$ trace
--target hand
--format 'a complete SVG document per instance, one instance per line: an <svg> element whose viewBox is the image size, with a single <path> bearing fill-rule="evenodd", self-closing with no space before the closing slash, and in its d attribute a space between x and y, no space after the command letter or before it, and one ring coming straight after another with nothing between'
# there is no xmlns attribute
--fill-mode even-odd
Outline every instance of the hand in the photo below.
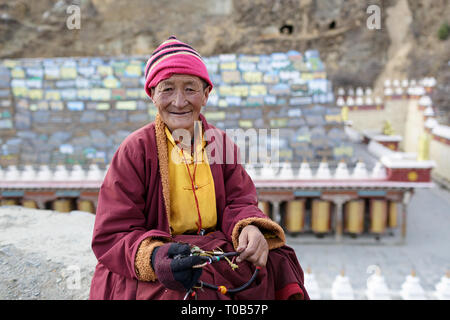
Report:
<svg viewBox="0 0 450 320"><path fill-rule="evenodd" d="M261 232L258 227L252 225L248 225L242 229L239 238L239 245L236 251L241 253L236 260L238 263L246 260L252 263L256 266L260 267L264 267L266 265L269 251L268 245L266 240Z"/></svg>
<svg viewBox="0 0 450 320"><path fill-rule="evenodd" d="M168 243L154 249L151 259L151 263L158 279L166 288L179 291L186 291L196 284L202 273L202 268L193 268L191 267L202 263L202 260L200 256L190 256L191 251L189 244L181 243Z"/></svg>

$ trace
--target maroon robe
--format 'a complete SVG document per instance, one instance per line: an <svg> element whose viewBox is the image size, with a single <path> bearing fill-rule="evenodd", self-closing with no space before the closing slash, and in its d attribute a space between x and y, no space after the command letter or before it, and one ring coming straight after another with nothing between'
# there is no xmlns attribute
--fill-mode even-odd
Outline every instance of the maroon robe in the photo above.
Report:
<svg viewBox="0 0 450 320"><path fill-rule="evenodd" d="M253 182L242 166L236 160L231 164L209 163L214 181L217 212L217 231L203 237L183 235L172 237L165 202L158 154L155 121L129 135L120 145L113 158L100 190L93 234L92 249L98 260L91 285L90 299L180 299L184 294L167 290L157 281L140 281L135 266L136 254L142 241L148 238L160 238L169 241L179 241L200 244L203 249L212 249L218 246L227 251L233 251L236 246L236 236L232 234L237 222L247 218L269 218L257 208L257 194ZM303 272L292 249L286 246L282 247L270 250L267 264L251 287L234 297L241 299L275 299L278 294L293 284L300 288L305 299L310 299L303 285ZM239 264L239 269L233 272L226 262L215 263L205 268L200 279L218 285L224 285L230 288L239 286L249 280L255 268L246 261ZM228 296L221 296L209 289L204 289L203 295L198 298L211 299L228 298ZM215 128L207 123L204 117L200 115L205 130ZM224 141L229 141L223 131L216 129ZM235 152L236 145L228 143ZM226 159L226 149L221 156Z"/></svg>

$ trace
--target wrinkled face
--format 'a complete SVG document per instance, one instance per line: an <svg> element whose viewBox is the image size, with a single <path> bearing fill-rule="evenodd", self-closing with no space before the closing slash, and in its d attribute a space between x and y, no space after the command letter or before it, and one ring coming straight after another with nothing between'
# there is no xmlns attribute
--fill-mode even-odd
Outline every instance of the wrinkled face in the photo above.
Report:
<svg viewBox="0 0 450 320"><path fill-rule="evenodd" d="M202 106L206 105L209 94L209 87L204 88L204 82L197 76L176 74L168 79L161 81L152 91L152 98L153 102L157 108L162 120L167 126L171 132L177 129L188 129L193 137L194 121L199 120L199 116Z"/></svg>

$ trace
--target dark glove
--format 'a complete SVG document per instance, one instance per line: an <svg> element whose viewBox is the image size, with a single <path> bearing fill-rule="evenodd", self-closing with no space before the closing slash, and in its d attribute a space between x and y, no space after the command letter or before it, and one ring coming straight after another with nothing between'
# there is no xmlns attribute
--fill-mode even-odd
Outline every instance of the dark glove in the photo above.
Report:
<svg viewBox="0 0 450 320"><path fill-rule="evenodd" d="M203 262L200 256L190 256L191 251L189 244L181 243L168 243L154 249L151 258L151 263L156 275L158 279L166 288L179 291L186 291L196 284L202 273L202 268L192 268L192 266L200 264Z"/></svg>

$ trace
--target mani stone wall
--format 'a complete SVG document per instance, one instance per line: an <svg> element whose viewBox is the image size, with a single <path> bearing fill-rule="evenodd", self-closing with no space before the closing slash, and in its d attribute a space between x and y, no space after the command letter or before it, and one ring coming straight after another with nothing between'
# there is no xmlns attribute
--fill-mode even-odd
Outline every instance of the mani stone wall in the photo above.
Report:
<svg viewBox="0 0 450 320"><path fill-rule="evenodd" d="M34 164L76 164L87 165L94 163L105 165L110 161L116 149L128 134L152 121L157 113L151 101L145 94L143 73L147 57L84 57L71 58L0 60L0 166ZM344 133L339 108L335 107L332 86L326 75L325 69L317 51L310 50L303 53L292 51L267 55L249 55L227 54L204 58L215 87L203 112L208 120L221 129L279 129L280 160L293 162L326 160L332 163L342 160L352 160L353 148Z"/></svg>

